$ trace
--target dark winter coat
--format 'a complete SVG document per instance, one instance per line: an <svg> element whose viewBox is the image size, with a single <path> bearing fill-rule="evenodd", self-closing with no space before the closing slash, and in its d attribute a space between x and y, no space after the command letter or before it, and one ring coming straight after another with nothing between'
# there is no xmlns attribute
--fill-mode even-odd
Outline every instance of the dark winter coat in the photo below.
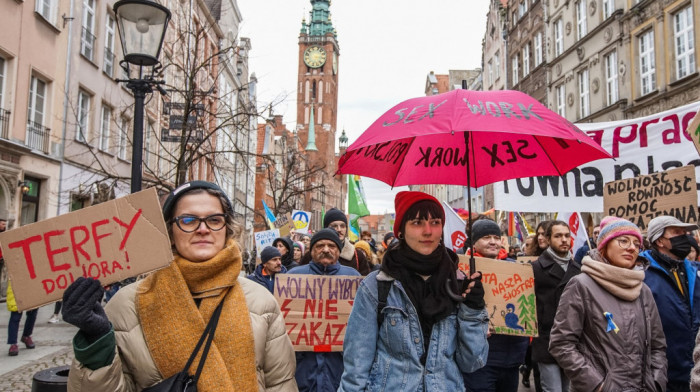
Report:
<svg viewBox="0 0 700 392"><path fill-rule="evenodd" d="M666 338L667 348L666 352L668 361L668 383L688 383L690 379L690 372L694 364L692 355L696 337L700 324L700 280L698 274L700 263L686 260L683 263L688 281L689 299L683 298L674 282L668 273L652 255L652 251L645 251L640 255L650 261L650 265L646 272L644 281L650 288L658 308Z"/></svg>
<svg viewBox="0 0 700 392"><path fill-rule="evenodd" d="M274 284L274 275L263 275L262 271L264 266L260 263L256 268L253 274L248 275L247 278L256 282L262 285L267 288L270 292L274 294L273 292ZM282 265L280 273L286 273L287 269Z"/></svg>
<svg viewBox="0 0 700 392"><path fill-rule="evenodd" d="M342 352L319 353L311 352L296 352L296 358L297 366L295 376L297 383L300 392L333 392L337 391L344 368ZM324 267L312 261L308 264L291 269L288 273L293 274L328 275L343 275L355 276L360 275L355 269L340 265L338 263Z"/></svg>
<svg viewBox="0 0 700 392"><path fill-rule="evenodd" d="M532 360L537 362L548 363L556 363L554 358L549 354L549 345L550 333L561 295L565 287L569 280L580 273L580 266L571 260L565 272L546 250L532 265L533 269L536 300L536 306L538 326L538 337L534 338L532 342Z"/></svg>

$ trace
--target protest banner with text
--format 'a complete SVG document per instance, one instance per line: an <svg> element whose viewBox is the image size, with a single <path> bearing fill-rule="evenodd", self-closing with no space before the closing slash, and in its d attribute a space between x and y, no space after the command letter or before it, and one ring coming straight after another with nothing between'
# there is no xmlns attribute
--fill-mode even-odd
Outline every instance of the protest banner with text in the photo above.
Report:
<svg viewBox="0 0 700 392"><path fill-rule="evenodd" d="M19 311L30 309L61 299L64 290L76 279L81 276L98 279L105 285L167 266L173 258L171 245L155 187L131 195L1 233L0 242Z"/></svg>
<svg viewBox="0 0 700 392"><path fill-rule="evenodd" d="M537 318L534 288L534 277L532 267L529 263L514 262L475 257L477 271L482 272L482 282L485 292L484 299L486 303L486 309L489 315L489 324L494 329L496 334L524 336L537 336ZM459 269L467 275L469 270L469 256L459 255Z"/></svg>
<svg viewBox="0 0 700 392"><path fill-rule="evenodd" d="M576 125L611 154L614 159L603 159L588 163L573 169L563 176L530 177L499 182L494 184L495 209L528 212L603 212L604 183L663 171L688 165L700 166L700 157L687 130L700 106L700 101L667 111L640 118L606 123L582 123Z"/></svg>
<svg viewBox="0 0 700 392"><path fill-rule="evenodd" d="M257 252L257 257L259 260L262 250L265 248L272 245L275 239L280 237L280 229L272 229L274 230L269 230L257 232L254 233L254 238L256 246Z"/></svg>
<svg viewBox="0 0 700 392"><path fill-rule="evenodd" d="M343 350L343 344L347 323L358 287L364 276L339 276L288 274L275 274L274 295L278 302L284 318L287 332L296 351L330 352Z"/></svg>
<svg viewBox="0 0 700 392"><path fill-rule="evenodd" d="M649 221L658 215L668 215L675 216L683 222L696 223L698 215L695 168L691 165L680 168L643 176L611 182L605 184L604 205L604 214L624 218L636 224L641 230L645 231Z"/></svg>

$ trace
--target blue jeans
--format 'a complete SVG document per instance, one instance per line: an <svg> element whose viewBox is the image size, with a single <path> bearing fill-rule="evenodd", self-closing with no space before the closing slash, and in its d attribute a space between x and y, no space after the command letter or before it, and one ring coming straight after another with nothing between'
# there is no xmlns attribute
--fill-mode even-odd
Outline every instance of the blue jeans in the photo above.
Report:
<svg viewBox="0 0 700 392"><path fill-rule="evenodd" d="M540 379L542 390L545 392L568 392L570 384L568 379L561 368L555 363L552 364L539 362L538 365L540 373Z"/></svg>
<svg viewBox="0 0 700 392"><path fill-rule="evenodd" d="M467 392L518 392L519 371L519 367L500 367L487 365L471 373L464 374L464 382Z"/></svg>
<svg viewBox="0 0 700 392"><path fill-rule="evenodd" d="M17 344L17 340L19 328L20 321L22 316L22 312L11 312L10 322L8 328L8 344ZM33 330L37 315L39 309L35 309L26 312L27 316L25 321L24 328L22 336L31 336Z"/></svg>

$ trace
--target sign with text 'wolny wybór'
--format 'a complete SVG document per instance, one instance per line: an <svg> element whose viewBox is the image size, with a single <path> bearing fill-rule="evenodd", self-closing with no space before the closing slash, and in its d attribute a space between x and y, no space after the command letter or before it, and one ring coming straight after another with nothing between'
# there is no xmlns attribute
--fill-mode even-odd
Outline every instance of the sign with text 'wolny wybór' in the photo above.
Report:
<svg viewBox="0 0 700 392"><path fill-rule="evenodd" d="M105 285L167 266L173 258L170 242L155 187L140 192L56 217L0 233L0 242L11 280L19 311L30 309L61 299L64 290L78 277L83 276L97 279Z"/></svg>
<svg viewBox="0 0 700 392"><path fill-rule="evenodd" d="M363 276L342 276L287 274L275 274L274 295L278 302L285 322L287 332L296 351L308 351L321 352L342 351L346 327L356 293Z"/></svg>
<svg viewBox="0 0 700 392"><path fill-rule="evenodd" d="M686 211L686 222L697 223L697 216L691 212L697 210L697 197L695 167L691 166L684 167L663 172L610 182L605 184L604 202L604 214L624 218L634 223L645 231L648 223L659 211L673 215L675 211Z"/></svg>
<svg viewBox="0 0 700 392"><path fill-rule="evenodd" d="M700 166L700 158L689 135L686 130L700 107L700 101L691 104L645 117L614 122L582 124L576 125L609 152L614 159L602 159L579 166L562 176L534 177L503 181L494 184L495 209L525 212L603 212L604 183L658 172L688 165ZM697 211L678 210L670 213L682 221L696 221ZM661 216L669 211L655 211Z"/></svg>

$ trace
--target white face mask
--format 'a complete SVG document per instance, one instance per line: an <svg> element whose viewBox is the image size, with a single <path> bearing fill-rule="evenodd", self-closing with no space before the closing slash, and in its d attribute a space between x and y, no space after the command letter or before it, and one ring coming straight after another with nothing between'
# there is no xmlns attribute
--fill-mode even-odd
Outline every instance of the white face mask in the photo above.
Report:
<svg viewBox="0 0 700 392"><path fill-rule="evenodd" d="M634 265L633 270L638 271L643 271L645 270L644 265L636 265L635 263L635 267Z"/></svg>

